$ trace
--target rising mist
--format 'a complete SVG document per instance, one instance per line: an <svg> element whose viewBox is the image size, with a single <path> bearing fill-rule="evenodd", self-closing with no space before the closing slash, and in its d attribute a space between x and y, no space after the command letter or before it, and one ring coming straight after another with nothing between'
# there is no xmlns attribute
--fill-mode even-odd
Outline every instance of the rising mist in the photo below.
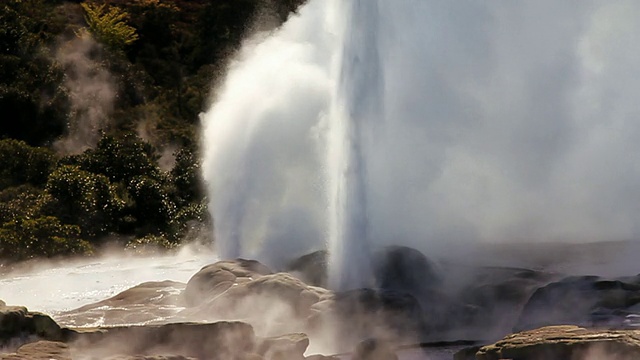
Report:
<svg viewBox="0 0 640 360"><path fill-rule="evenodd" d="M634 18L640 7L633 1L602 1L514 3L445 2L400 0L376 2L379 14L376 37L367 41L378 49L378 59L363 56L350 72L340 72L346 34L356 34L361 23L341 19L346 15L339 1L312 1L278 31L268 36L263 34L247 42L215 96L215 103L204 117L205 174L210 185L217 240L222 257L248 256L272 263L323 247L329 236L333 180L338 176L325 159L335 151L330 142L336 98L345 94L340 89L359 71L375 68L376 72L360 74L367 79L382 79L373 86L380 95L375 114L385 121L363 118L356 134L361 140L362 167L367 170L360 185L366 199L366 239L347 239L382 244L401 243L429 251L446 251L464 242L581 242L635 239L639 234L640 196L635 189L640 180L640 164L634 156L640 125L634 118L640 111L635 95L640 89L638 63L640 52L634 44L639 25ZM348 97L339 99L347 109L354 104Z"/></svg>

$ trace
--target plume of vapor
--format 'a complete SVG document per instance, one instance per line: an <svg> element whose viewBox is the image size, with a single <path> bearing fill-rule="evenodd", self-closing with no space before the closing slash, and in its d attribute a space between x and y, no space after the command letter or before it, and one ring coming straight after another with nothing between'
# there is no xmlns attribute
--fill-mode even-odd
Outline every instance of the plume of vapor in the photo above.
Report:
<svg viewBox="0 0 640 360"><path fill-rule="evenodd" d="M60 46L56 55L57 60L64 66L66 75L65 85L69 91L70 105L70 112L68 128L65 136L54 143L54 148L59 152L65 154L77 154L96 145L101 135L101 131L107 128L109 124L109 117L113 109L117 91L117 86L112 76L96 56L101 50L100 45L86 32L79 32L78 36Z"/></svg>
<svg viewBox="0 0 640 360"><path fill-rule="evenodd" d="M422 249L449 251L461 243L545 241L587 242L605 240L632 240L640 237L640 191L640 162L637 158L640 106L635 96L640 90L640 47L635 36L640 30L640 4L629 0L516 3L492 2L451 2L402 0L379 3L379 44L384 93L381 106L385 121L364 123L369 142L365 149L368 234L374 244L402 243ZM325 155L327 118L337 79L332 75L339 47L335 30L336 8L333 2L311 1L273 36L249 41L230 69L225 83L217 89L215 105L204 115L205 175L210 185L213 215L222 256L256 256L268 264L288 254L293 257L311 249L324 247L327 223Z"/></svg>

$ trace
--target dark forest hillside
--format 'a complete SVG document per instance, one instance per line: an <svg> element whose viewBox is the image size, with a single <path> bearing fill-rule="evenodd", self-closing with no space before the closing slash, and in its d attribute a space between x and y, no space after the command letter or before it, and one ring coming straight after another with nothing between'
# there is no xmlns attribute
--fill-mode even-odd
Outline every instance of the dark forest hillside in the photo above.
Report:
<svg viewBox="0 0 640 360"><path fill-rule="evenodd" d="M130 247L149 244L168 248L212 232L199 171L198 136L199 113L206 109L210 88L221 76L228 61L246 37L257 31L270 30L280 25L304 0L119 0L86 2L54 0L8 0L0 4L0 210L0 257L9 260L20 260L33 257L91 253L106 241L116 240Z"/></svg>

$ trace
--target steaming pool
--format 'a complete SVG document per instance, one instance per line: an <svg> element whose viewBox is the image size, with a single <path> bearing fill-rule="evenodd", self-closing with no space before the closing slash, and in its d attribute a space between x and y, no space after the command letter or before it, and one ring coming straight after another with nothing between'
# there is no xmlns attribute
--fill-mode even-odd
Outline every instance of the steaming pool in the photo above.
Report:
<svg viewBox="0 0 640 360"><path fill-rule="evenodd" d="M0 279L0 298L8 304L25 306L31 311L38 311L54 316L61 312L106 299L143 282L171 280L185 283L202 267L217 261L216 255L212 252L192 251L186 250L175 255L142 257L127 257L115 256L44 265L39 266L29 271L4 275Z"/></svg>

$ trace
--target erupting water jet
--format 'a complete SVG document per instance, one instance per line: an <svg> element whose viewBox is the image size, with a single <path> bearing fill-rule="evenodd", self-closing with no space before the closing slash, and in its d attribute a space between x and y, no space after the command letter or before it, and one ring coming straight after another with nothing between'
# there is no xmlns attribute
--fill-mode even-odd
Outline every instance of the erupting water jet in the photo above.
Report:
<svg viewBox="0 0 640 360"><path fill-rule="evenodd" d="M330 287L342 289L369 285L370 248L400 242L432 254L483 242L544 241L579 242L634 239L640 236L640 193L634 190L640 179L640 163L628 154L636 153L640 124L634 120L640 109L634 95L638 89L640 51L632 45L640 26L634 17L640 5L627 1L606 2L590 1L569 5L551 1L536 3L458 3L431 1L311 0L275 33L250 39L233 63L210 111L204 116L205 176L209 182L217 248L222 258L251 257L272 265L328 245L331 255Z"/></svg>
<svg viewBox="0 0 640 360"><path fill-rule="evenodd" d="M336 71L337 85L332 101L329 119L328 174L326 174L329 184L329 245L330 261L329 286L334 289L346 289L370 286L367 280L371 275L371 259L369 242L367 208L367 177L366 148L373 146L373 140L366 131L369 123L375 122L379 123L383 122L383 84L378 45L378 1L366 0L340 2L344 8L342 13L346 14L343 28L343 48Z"/></svg>

